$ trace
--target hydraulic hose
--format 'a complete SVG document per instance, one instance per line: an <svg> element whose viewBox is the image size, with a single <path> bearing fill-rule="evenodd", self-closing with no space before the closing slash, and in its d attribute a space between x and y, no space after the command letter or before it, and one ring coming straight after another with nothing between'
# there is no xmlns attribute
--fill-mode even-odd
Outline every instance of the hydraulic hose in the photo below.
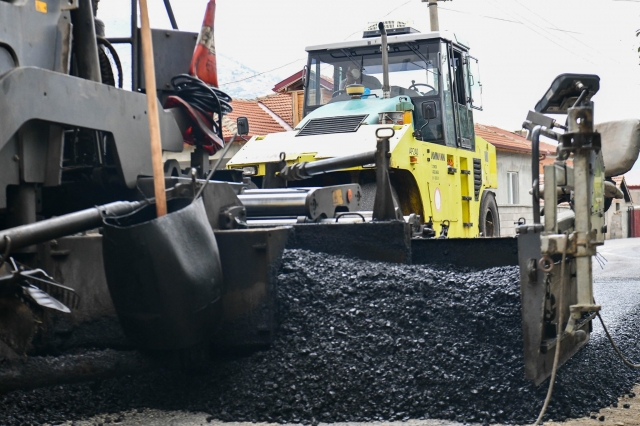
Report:
<svg viewBox="0 0 640 426"><path fill-rule="evenodd" d="M173 87L173 95L181 98L203 114L214 119L213 115L217 115L217 121L214 120L213 127L214 131L222 140L223 136L222 117L234 111L231 105L232 98L224 92L217 88L208 85L198 78L186 74L182 74L172 78L171 83Z"/></svg>

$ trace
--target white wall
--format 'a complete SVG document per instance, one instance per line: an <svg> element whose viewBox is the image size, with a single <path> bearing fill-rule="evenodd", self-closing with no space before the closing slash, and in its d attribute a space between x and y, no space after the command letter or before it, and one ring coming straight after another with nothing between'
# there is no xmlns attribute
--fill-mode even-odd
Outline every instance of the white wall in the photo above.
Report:
<svg viewBox="0 0 640 426"><path fill-rule="evenodd" d="M628 238L629 234L628 217L628 208L632 203L626 203L624 199L614 199L610 208L606 214L607 235L605 235L605 239L611 239ZM619 203L620 209L616 211L616 204Z"/></svg>
<svg viewBox="0 0 640 426"><path fill-rule="evenodd" d="M512 205L499 205L499 211L501 231L500 236L502 237L515 236L516 234L515 230L517 225L516 224L520 218L525 217L527 225L533 223L533 211L531 206Z"/></svg>
<svg viewBox="0 0 640 426"><path fill-rule="evenodd" d="M520 217L524 217L528 223L532 223L533 219L531 196L529 193L531 186L531 158L530 154L524 153L516 153L506 152L497 150L498 186L496 193L501 225L501 236L515 236L515 223ZM518 172L519 194L518 204L507 204L508 198L508 187L507 172Z"/></svg>

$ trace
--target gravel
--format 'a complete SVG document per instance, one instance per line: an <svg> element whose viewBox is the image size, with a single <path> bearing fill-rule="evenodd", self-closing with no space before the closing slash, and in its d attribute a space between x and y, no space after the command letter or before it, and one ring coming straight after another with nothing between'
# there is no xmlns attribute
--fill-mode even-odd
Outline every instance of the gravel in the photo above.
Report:
<svg viewBox="0 0 640 426"><path fill-rule="evenodd" d="M519 275L517 267L494 268L481 271L376 263L290 249L286 253L279 278L280 330L271 349L239 359L216 359L203 371L192 375L162 370L134 377L129 376L86 384L61 386L0 396L0 424L8 425L52 423L145 408L207 412L215 420L314 424L319 422L380 421L432 418L481 423L529 423L536 418L546 393L547 381L537 389L524 378L521 337ZM632 387L639 375L621 365L600 333L594 334L591 343L560 370L547 418L558 420L586 415L612 403ZM640 354L634 339L635 330L630 322L623 322L616 337L631 356ZM635 310L627 315L636 319L639 313Z"/></svg>

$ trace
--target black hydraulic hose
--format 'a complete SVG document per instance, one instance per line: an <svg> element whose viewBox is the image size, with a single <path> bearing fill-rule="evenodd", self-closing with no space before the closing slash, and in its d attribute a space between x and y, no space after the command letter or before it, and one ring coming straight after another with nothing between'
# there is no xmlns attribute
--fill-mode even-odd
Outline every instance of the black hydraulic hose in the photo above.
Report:
<svg viewBox="0 0 640 426"><path fill-rule="evenodd" d="M179 97L204 114L208 116L216 114L218 123L214 122L213 130L217 133L220 138L223 138L222 117L234 111L231 105L232 98L224 92L217 88L211 87L198 78L187 74L182 74L172 78L171 83L173 87L173 91L171 94Z"/></svg>
<svg viewBox="0 0 640 426"><path fill-rule="evenodd" d="M98 227L102 222L103 215L118 216L131 212L147 203L143 202L116 202L60 216L45 220L0 231L0 253L5 253L9 244L12 250L23 248L36 244Z"/></svg>
<svg viewBox="0 0 640 426"><path fill-rule="evenodd" d="M542 126L537 125L532 129L532 138L531 136L532 150L531 164L533 196L532 194L534 224L540 224L540 206L539 167L540 160L539 155L539 145Z"/></svg>
<svg viewBox="0 0 640 426"><path fill-rule="evenodd" d="M369 152L347 156L315 161L309 163L305 163L303 170L308 177L333 171L375 163L376 150Z"/></svg>
<svg viewBox="0 0 640 426"><path fill-rule="evenodd" d="M123 68L122 63L116 49L106 38L98 36L97 39L98 44L104 46L109 52L113 58L117 69L118 75L118 88L123 88Z"/></svg>

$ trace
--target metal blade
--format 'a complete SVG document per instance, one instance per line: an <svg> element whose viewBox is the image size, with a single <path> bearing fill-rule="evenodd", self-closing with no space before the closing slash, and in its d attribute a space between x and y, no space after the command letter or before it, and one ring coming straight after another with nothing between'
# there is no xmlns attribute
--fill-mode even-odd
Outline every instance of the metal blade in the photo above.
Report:
<svg viewBox="0 0 640 426"><path fill-rule="evenodd" d="M61 302L72 309L77 309L80 304L80 298L74 289L62 285L52 280L54 279L45 279L31 275L28 280L38 281L39 287L55 299L60 299Z"/></svg>
<svg viewBox="0 0 640 426"><path fill-rule="evenodd" d="M65 313L69 313L71 312L69 308L48 294L32 284L27 286L23 286L23 288L28 295L39 305L48 308L60 311Z"/></svg>

